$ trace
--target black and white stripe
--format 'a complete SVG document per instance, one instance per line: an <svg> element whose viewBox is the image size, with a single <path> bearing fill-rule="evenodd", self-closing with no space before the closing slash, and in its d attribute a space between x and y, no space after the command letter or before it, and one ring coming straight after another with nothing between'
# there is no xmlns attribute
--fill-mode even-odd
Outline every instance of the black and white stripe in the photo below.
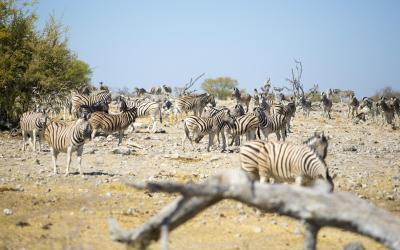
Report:
<svg viewBox="0 0 400 250"><path fill-rule="evenodd" d="M152 120L152 126L148 125L148 130L150 130L150 126L152 131L152 132L156 132L157 128L157 122L158 120L161 124L162 122L162 117L161 104L156 102L137 99L129 100L131 99L126 99L122 97L119 97L118 102L119 102L120 110L121 112L121 105L126 105L129 108L133 108L134 106L137 110L137 117L143 117L150 116ZM122 102L125 102L125 104L122 104Z"/></svg>
<svg viewBox="0 0 400 250"><path fill-rule="evenodd" d="M277 114L270 116L267 115L263 110L259 108L255 108L253 112L259 120L259 128L262 132L265 138L268 140L268 135L271 133L275 133L277 137L278 141L282 138L284 142L287 136L286 129L287 127L286 122L287 124L287 119L285 115Z"/></svg>
<svg viewBox="0 0 400 250"><path fill-rule="evenodd" d="M232 140L230 144L231 147L235 141L236 146L240 145L240 136L242 135L246 135L246 139L247 141L254 140L256 135L256 132L259 126L259 121L257 117L253 114L249 113L238 117L235 117L234 123L226 125L226 132L232 136Z"/></svg>
<svg viewBox="0 0 400 250"><path fill-rule="evenodd" d="M206 93L203 94L199 95L191 95L180 97L175 100L175 104L176 112L178 112L182 114L183 112L187 114L189 111L193 111L195 116L201 116L202 114L203 109L209 102L214 108L216 105L214 96Z"/></svg>
<svg viewBox="0 0 400 250"><path fill-rule="evenodd" d="M223 129L226 124L233 124L234 120L230 113L229 109L223 109L210 118L206 118L195 116L188 116L184 121L185 136L182 141L182 146L184 149L186 139L189 139L194 149L193 140L197 143L205 136L203 135L209 135L209 141L207 151L210 151L210 147L211 147L213 143L214 137L217 134L221 131L222 138L223 144L222 148L225 150L226 146L225 134L223 133Z"/></svg>
<svg viewBox="0 0 400 250"><path fill-rule="evenodd" d="M81 106L92 106L94 105L102 102L107 104L107 105L111 103L111 94L110 92L106 90L101 90L103 91L97 91L90 94L91 95L76 94L72 96L71 100L73 112L74 112L76 116L79 116L79 110Z"/></svg>
<svg viewBox="0 0 400 250"><path fill-rule="evenodd" d="M243 170L256 180L260 180L260 182L268 182L271 178L276 182L295 182L301 185L306 185L316 179L324 179L329 183L332 191L334 186L327 167L325 163L325 159L327 152L328 142L328 138L321 134L317 133L304 143L306 145L295 145L287 143L259 141L261 140L249 142L242 146L240 152L241 162L241 166Z"/></svg>
<svg viewBox="0 0 400 250"><path fill-rule="evenodd" d="M57 174L56 160L59 153L63 152L67 153L67 163L65 176L69 174L69 167L71 162L71 158L72 152L76 151L78 156L79 170L80 174L83 175L81 167L81 160L85 139L90 137L91 129L90 123L88 122L86 118L80 118L75 122L68 124L56 122L52 122L46 127L44 135L45 135L45 139L49 144L51 150L54 170L54 174Z"/></svg>
<svg viewBox="0 0 400 250"><path fill-rule="evenodd" d="M39 144L39 151L41 151L41 142L43 138L44 131L47 125L50 121L49 117L43 112L26 112L21 116L20 121L20 127L22 131L23 147L23 151L25 151L26 147L26 141L28 134L30 137L29 142L32 146L33 147L33 151L36 151L36 137L39 136L38 142Z"/></svg>
<svg viewBox="0 0 400 250"><path fill-rule="evenodd" d="M386 97L381 97L381 98L378 103L378 105L381 109L383 113L385 120L388 124L393 125L394 115L394 108L392 104L388 102Z"/></svg>
<svg viewBox="0 0 400 250"><path fill-rule="evenodd" d="M332 107L332 100L328 98L325 92L322 92L321 95L321 102L323 110L323 116L328 117L330 119L331 119L331 115L330 114Z"/></svg>
<svg viewBox="0 0 400 250"><path fill-rule="evenodd" d="M366 114L367 113L376 123L378 120L378 118L380 114L380 110L378 102L377 102L372 99L368 97L363 97L363 98L360 105L360 110L364 109L365 107L367 110Z"/></svg>
<svg viewBox="0 0 400 250"><path fill-rule="evenodd" d="M350 117L350 113L353 119L355 115L358 115L358 109L360 105L359 101L358 100L355 96L353 92L350 97L350 101L348 105L348 113L347 117Z"/></svg>
<svg viewBox="0 0 400 250"><path fill-rule="evenodd" d="M96 135L96 132L100 130L106 133L119 132L119 140L118 145L120 145L122 141L123 133L126 128L134 122L137 117L137 111L136 107L128 108L123 101L121 106L122 112L118 114L110 114L103 112L96 112L92 113L89 120L92 127L92 133L91 137L92 141Z"/></svg>

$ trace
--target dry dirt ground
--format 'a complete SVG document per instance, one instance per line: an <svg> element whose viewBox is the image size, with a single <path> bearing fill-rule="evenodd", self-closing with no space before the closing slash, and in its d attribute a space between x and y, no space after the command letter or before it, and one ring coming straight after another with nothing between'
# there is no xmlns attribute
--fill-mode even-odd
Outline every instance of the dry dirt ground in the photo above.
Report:
<svg viewBox="0 0 400 250"><path fill-rule="evenodd" d="M171 126L167 117L163 125L166 133L151 134L142 128L126 135L120 148L133 150L130 155L114 154L113 150L117 147L117 138L102 137L86 144L83 159L84 179L77 174L75 155L72 162L72 175L64 177L66 157L61 153L58 163L60 175L52 175L51 157L46 146L44 152L35 153L30 149L26 152L21 151L22 140L20 136L13 137L6 132L2 133L0 139L0 249L125 249L124 245L110 240L106 218L113 217L125 228L138 227L177 196L171 195L138 191L124 185L122 181L171 180L182 182L193 181L199 182L220 171L239 167L238 153L205 152L206 140L202 140L199 153L192 151L189 144L184 151L180 145L184 129ZM336 192L351 192L400 217L399 189L400 167L400 130L393 130L389 127L377 125L371 122L355 125L345 116L345 105L335 104L332 121L322 118L319 111L313 112L307 121L300 112L294 120L288 141L299 144L316 130L323 130L334 137L330 142L327 161L329 168L338 175L334 180ZM224 201L206 210L194 219L171 233L170 237L171 249L303 249L303 229L295 220L272 214L260 215L251 208L233 201ZM382 245L363 237L341 230L326 228L318 234L318 249L339 249L349 241L361 241L367 249L385 249ZM11 209L12 215L6 215L2 209ZM159 243L153 243L150 249L159 249ZM270 140L276 140L275 135L270 135Z"/></svg>

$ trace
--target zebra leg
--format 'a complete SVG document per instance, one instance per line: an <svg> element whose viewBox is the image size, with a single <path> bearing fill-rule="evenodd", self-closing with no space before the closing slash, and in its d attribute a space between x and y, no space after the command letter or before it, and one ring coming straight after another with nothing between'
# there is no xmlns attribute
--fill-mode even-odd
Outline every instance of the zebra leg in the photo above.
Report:
<svg viewBox="0 0 400 250"><path fill-rule="evenodd" d="M223 143L222 147L222 151L225 151L226 149L226 141L225 134L222 130L221 132L222 142Z"/></svg>
<svg viewBox="0 0 400 250"><path fill-rule="evenodd" d="M37 131L35 128L32 133L33 143L33 150L35 153L36 149L36 141Z"/></svg>
<svg viewBox="0 0 400 250"><path fill-rule="evenodd" d="M38 138L39 148L39 152L43 151L42 150L41 143L43 140L43 131L41 134L40 132Z"/></svg>
<svg viewBox="0 0 400 250"><path fill-rule="evenodd" d="M304 181L304 178L301 176L297 176L295 179L295 183L300 186L302 186Z"/></svg>
<svg viewBox="0 0 400 250"><path fill-rule="evenodd" d="M209 141L207 149L207 152L210 152L210 147L213 145L214 133L210 132L212 133L209 133Z"/></svg>
<svg viewBox="0 0 400 250"><path fill-rule="evenodd" d="M84 177L81 165L82 161L83 146L80 146L77 150L77 159L79 168L79 172L82 178L83 177Z"/></svg>
<svg viewBox="0 0 400 250"><path fill-rule="evenodd" d="M26 139L27 135L25 131L23 130L22 129L22 133L23 145L22 150L25 151L26 149Z"/></svg>
<svg viewBox="0 0 400 250"><path fill-rule="evenodd" d="M91 140L93 141L96 135L97 131L96 129L93 129L91 136Z"/></svg>
<svg viewBox="0 0 400 250"><path fill-rule="evenodd" d="M68 146L67 151L67 162L65 176L68 176L69 174L69 169L71 161L72 150L72 146Z"/></svg>
<svg viewBox="0 0 400 250"><path fill-rule="evenodd" d="M123 131L119 131L119 140L118 145L119 147L122 142L123 132Z"/></svg>
<svg viewBox="0 0 400 250"><path fill-rule="evenodd" d="M58 152L55 150L54 149L52 146L50 150L51 152L53 164L53 168L54 174L55 175L57 174L56 159L57 161Z"/></svg>

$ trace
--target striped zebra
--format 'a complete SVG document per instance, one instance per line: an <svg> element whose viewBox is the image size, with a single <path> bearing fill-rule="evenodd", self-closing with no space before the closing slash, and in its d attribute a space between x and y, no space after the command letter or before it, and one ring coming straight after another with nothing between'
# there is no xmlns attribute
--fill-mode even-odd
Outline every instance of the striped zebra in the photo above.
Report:
<svg viewBox="0 0 400 250"><path fill-rule="evenodd" d="M355 115L358 115L358 109L360 105L359 101L358 100L355 96L353 92L350 96L350 102L348 104L348 112L347 117L349 118L351 113L351 115L353 119Z"/></svg>
<svg viewBox="0 0 400 250"><path fill-rule="evenodd" d="M260 182L267 182L272 179L275 182L296 182L297 184L306 186L316 179L322 179L327 181L333 192L334 185L325 162L325 158L327 154L328 142L328 138L322 133L315 133L313 137L309 138L303 145L295 145L287 143L275 142L268 142L259 140L250 142L242 146L240 150L241 168L255 180L260 180Z"/></svg>
<svg viewBox="0 0 400 250"><path fill-rule="evenodd" d="M240 136L242 135L246 135L246 139L247 141L254 140L256 135L257 130L259 126L259 122L258 117L253 114L249 113L238 117L235 117L234 123L230 124L227 124L226 129L227 133L231 135L232 136L232 140L230 144L231 147L235 141L235 143L236 147L240 145Z"/></svg>
<svg viewBox="0 0 400 250"><path fill-rule="evenodd" d="M79 169L81 176L84 176L81 167L81 163L84 143L86 138L90 138L91 131L91 127L86 117L84 118L80 118L76 121L72 123L68 124L56 122L51 122L46 128L44 133L45 139L49 144L52 157L53 164L54 170L54 174L57 174L57 168L56 163L57 157L60 152L64 152L67 153L67 157L66 176L69 174L69 170L71 159L72 152L76 151L78 159Z"/></svg>
<svg viewBox="0 0 400 250"><path fill-rule="evenodd" d="M244 104L246 107L246 111L247 113L249 109L249 105L252 98L251 95L250 95L246 93L242 94L239 90L238 88L234 87L233 90L232 94L232 98L235 98L237 104Z"/></svg>
<svg viewBox="0 0 400 250"><path fill-rule="evenodd" d="M285 115L277 114L270 116L269 116L259 107L254 109L253 114L258 118L259 122L259 128L263 134L267 141L268 139L268 135L271 133L275 133L277 137L277 139L279 142L281 138L281 136L284 142L287 136L286 130L287 126L286 125L287 119Z"/></svg>
<svg viewBox="0 0 400 250"><path fill-rule="evenodd" d="M152 120L152 125L147 127L149 131L151 126L152 133L157 131L157 119L162 125L162 113L161 108L162 110L161 104L156 102L150 101L146 101L138 99L131 100L123 98L124 97L120 96L117 101L118 101L120 107L120 111L122 111L122 106L128 106L126 107L131 108L135 107L137 110L137 117L141 117L150 116ZM121 104L124 102L126 104Z"/></svg>
<svg viewBox="0 0 400 250"><path fill-rule="evenodd" d="M101 102L94 104L90 106L86 105L81 105L79 109L79 111L82 115L87 116L92 113L97 112L104 112L108 113L109 108L107 103L106 103L102 101Z"/></svg>
<svg viewBox="0 0 400 250"><path fill-rule="evenodd" d="M111 93L106 90L101 90L103 91L97 91L90 94L91 95L77 94L73 95L71 99L73 114L74 112L77 118L79 115L79 109L82 105L89 106L95 105L97 103L103 102L107 104L111 104Z"/></svg>
<svg viewBox="0 0 400 250"><path fill-rule="evenodd" d="M39 136L38 142L39 144L39 151L41 151L41 142L43 138L44 131L47 125L50 121L50 120L46 113L42 112L27 112L23 113L20 119L20 127L22 131L23 146L22 148L24 152L26 149L26 141L28 134L30 137L28 143L33 147L33 151L36 151L36 137Z"/></svg>
<svg viewBox="0 0 400 250"><path fill-rule="evenodd" d="M175 100L175 103L176 113L181 113L181 115L184 111L186 114L190 111L193 111L195 116L201 116L202 114L203 109L209 102L214 108L216 105L214 96L206 93L203 94L199 95L191 95L180 97Z"/></svg>
<svg viewBox="0 0 400 250"><path fill-rule="evenodd" d="M240 103L236 104L231 110L231 115L234 117L239 117L245 115L246 112L245 111L243 107Z"/></svg>
<svg viewBox="0 0 400 250"><path fill-rule="evenodd" d="M323 116L328 117L330 119L331 119L331 115L330 114L332 107L332 100L328 98L326 93L324 92L322 92L321 95L321 102L323 109Z"/></svg>
<svg viewBox="0 0 400 250"><path fill-rule="evenodd" d="M225 150L226 148L226 142L225 135L223 129L225 125L229 124L233 124L234 120L230 113L229 109L224 108L217 113L211 118L206 118L195 116L188 116L184 121L184 125L185 135L182 141L182 146L184 149L186 139L189 139L194 150L193 139L197 144L205 135L209 134L209 141L207 149L208 153L209 152L214 140L214 136L221 132L223 144L222 149Z"/></svg>
<svg viewBox="0 0 400 250"><path fill-rule="evenodd" d="M394 114L396 115L398 120L400 121L400 99L397 97L392 97L390 101L391 105L392 105L394 110Z"/></svg>
<svg viewBox="0 0 400 250"><path fill-rule="evenodd" d="M280 114L286 117L286 122L287 132L291 132L290 129L290 127L291 119L295 117L296 110L296 106L294 102L292 101L287 104L288 105L283 105L282 103L276 104L274 105L272 110L273 110L272 114L274 115L276 114Z"/></svg>
<svg viewBox="0 0 400 250"><path fill-rule="evenodd" d="M393 125L394 113L394 107L388 102L386 97L381 97L378 103L378 105L381 109L383 113L385 120L388 124Z"/></svg>
<svg viewBox="0 0 400 250"><path fill-rule="evenodd" d="M371 116L374 121L378 121L377 120L380 114L380 109L378 103L379 102L376 102L372 99L368 97L363 97L360 105L360 109L361 111L364 107L365 108L369 111L366 112Z"/></svg>
<svg viewBox="0 0 400 250"><path fill-rule="evenodd" d="M307 99L304 96L299 99L299 105L302 109L303 111L303 115L308 118L310 114L310 112L312 108L312 103L311 101Z"/></svg>
<svg viewBox="0 0 400 250"><path fill-rule="evenodd" d="M89 121L92 127L92 132L91 137L92 141L96 136L96 132L100 130L107 133L118 132L119 134L119 139L118 146L121 144L124 130L131 124L134 122L137 117L137 108L132 106L129 110L125 102L122 102L121 108L122 112L118 114L110 114L103 112L95 112L91 114Z"/></svg>

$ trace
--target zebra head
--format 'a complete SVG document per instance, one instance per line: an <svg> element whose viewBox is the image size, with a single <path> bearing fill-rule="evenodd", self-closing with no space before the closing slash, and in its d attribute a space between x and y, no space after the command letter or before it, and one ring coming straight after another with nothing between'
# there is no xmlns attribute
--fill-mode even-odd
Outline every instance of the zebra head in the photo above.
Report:
<svg viewBox="0 0 400 250"><path fill-rule="evenodd" d="M75 123L76 129L78 130L79 134L83 136L83 138L90 138L91 136L92 131L92 127L89 121L90 117L90 114L82 114L82 117L78 119Z"/></svg>
<svg viewBox="0 0 400 250"><path fill-rule="evenodd" d="M213 95L209 94L208 93L205 99L205 103L208 104L208 103L212 105L212 107L215 107L216 105L215 97Z"/></svg>
<svg viewBox="0 0 400 250"><path fill-rule="evenodd" d="M243 107L239 102L238 104L236 104L232 110L231 114L232 114L233 117L237 117L241 116L245 114L245 111Z"/></svg>
<svg viewBox="0 0 400 250"><path fill-rule="evenodd" d="M221 119L225 124L233 125L235 123L235 119L231 114L229 109L223 109L222 111L223 113Z"/></svg>
<svg viewBox="0 0 400 250"><path fill-rule="evenodd" d="M37 126L42 129L47 127L47 126L51 121L49 117L48 116L45 111L41 112L40 113L40 114L36 121L37 121Z"/></svg>
<svg viewBox="0 0 400 250"><path fill-rule="evenodd" d="M319 157L321 159L324 161L327 155L328 144L328 140L331 138L329 136L325 136L324 133L325 132L315 132L314 135L304 142L304 144L308 145Z"/></svg>

